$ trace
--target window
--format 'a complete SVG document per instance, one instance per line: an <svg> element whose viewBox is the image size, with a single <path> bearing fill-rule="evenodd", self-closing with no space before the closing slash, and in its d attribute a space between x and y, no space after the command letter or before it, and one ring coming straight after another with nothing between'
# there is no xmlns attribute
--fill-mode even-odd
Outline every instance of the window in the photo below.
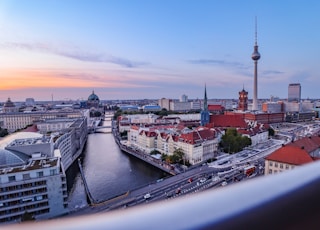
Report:
<svg viewBox="0 0 320 230"><path fill-rule="evenodd" d="M269 163L269 166L273 166L273 162L271 160Z"/></svg>
<svg viewBox="0 0 320 230"><path fill-rule="evenodd" d="M15 176L8 176L9 183L10 182L16 181L16 180Z"/></svg>
<svg viewBox="0 0 320 230"><path fill-rule="evenodd" d="M53 175L55 175L56 170L55 169L51 169L50 172L51 177Z"/></svg>
<svg viewBox="0 0 320 230"><path fill-rule="evenodd" d="M269 169L269 174L272 174L272 169Z"/></svg>
<svg viewBox="0 0 320 230"><path fill-rule="evenodd" d="M27 174L23 174L23 180L31 179L30 178L30 174L28 172Z"/></svg>
<svg viewBox="0 0 320 230"><path fill-rule="evenodd" d="M283 165L284 164L280 163L280 168L283 169Z"/></svg>
<svg viewBox="0 0 320 230"><path fill-rule="evenodd" d="M276 167L278 167L278 163L276 161L275 166Z"/></svg>
<svg viewBox="0 0 320 230"><path fill-rule="evenodd" d="M43 177L43 172L37 172L37 177Z"/></svg>

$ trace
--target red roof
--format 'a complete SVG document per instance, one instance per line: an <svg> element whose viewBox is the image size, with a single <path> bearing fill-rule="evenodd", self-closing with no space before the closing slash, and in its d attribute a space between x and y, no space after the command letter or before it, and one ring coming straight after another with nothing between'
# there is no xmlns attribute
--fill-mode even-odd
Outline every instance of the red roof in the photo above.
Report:
<svg viewBox="0 0 320 230"><path fill-rule="evenodd" d="M132 124L131 129L138 130L139 130L139 127L135 125L133 125Z"/></svg>
<svg viewBox="0 0 320 230"><path fill-rule="evenodd" d="M288 144L289 145L296 146L302 148L303 148L309 153L310 153L320 148L320 137L318 136L311 136L309 137L305 137L297 140Z"/></svg>
<svg viewBox="0 0 320 230"><path fill-rule="evenodd" d="M225 108L221 105L217 104L210 104L212 105L208 105L208 110L211 111L223 111L224 109Z"/></svg>
<svg viewBox="0 0 320 230"><path fill-rule="evenodd" d="M230 115L211 115L210 118L210 123L213 123L214 127L226 127L243 128L248 128L248 126L244 119L242 115L234 114Z"/></svg>
<svg viewBox="0 0 320 230"><path fill-rule="evenodd" d="M180 135L179 140L187 143L194 144L198 141L200 142L204 140L210 140L214 139L215 135L215 132L207 128L202 128L204 127L200 128L195 131L189 133L183 134Z"/></svg>
<svg viewBox="0 0 320 230"><path fill-rule="evenodd" d="M286 145L275 151L264 159L268 160L285 163L295 165L302 165L308 163L313 162L313 160L306 150L299 147L290 145Z"/></svg>

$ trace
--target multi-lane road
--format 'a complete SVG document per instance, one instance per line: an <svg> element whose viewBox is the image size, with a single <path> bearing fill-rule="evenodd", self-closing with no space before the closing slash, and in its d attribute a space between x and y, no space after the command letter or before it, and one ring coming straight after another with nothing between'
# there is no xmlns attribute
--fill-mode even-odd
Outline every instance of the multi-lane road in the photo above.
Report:
<svg viewBox="0 0 320 230"><path fill-rule="evenodd" d="M284 141L271 139L252 148L248 148L238 153L230 155L226 154L221 156L215 161L209 164L200 165L177 175L161 179L141 188L135 189L112 199L88 206L69 214L69 215L78 215L103 212L119 209L127 208L138 205L157 201L159 202L177 197L195 193L205 190L225 186L234 183L238 183L256 176L263 175L264 169L264 157L268 155L272 152L281 147ZM257 167L249 178L244 172L244 167L249 165L254 165ZM115 137L119 140L120 138Z"/></svg>
<svg viewBox="0 0 320 230"><path fill-rule="evenodd" d="M206 164L196 167L178 175L162 179L141 188L136 189L109 200L83 208L68 215L69 216L88 214L103 212L119 209L127 208L138 205L153 202L159 202L177 197L196 193L204 190L217 188L249 179L255 176L263 175L263 160L256 160L255 158L253 164L256 164L256 169L250 178L246 176L243 171L243 166L233 166L229 163L223 166L216 164L217 168L212 164L210 165ZM250 163L244 163L247 165Z"/></svg>

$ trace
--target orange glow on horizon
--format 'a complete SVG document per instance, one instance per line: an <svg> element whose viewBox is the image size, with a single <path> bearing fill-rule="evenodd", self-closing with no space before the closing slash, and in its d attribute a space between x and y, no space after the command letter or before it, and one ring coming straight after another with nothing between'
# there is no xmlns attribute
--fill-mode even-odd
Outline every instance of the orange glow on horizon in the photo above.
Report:
<svg viewBox="0 0 320 230"><path fill-rule="evenodd" d="M93 88L98 87L123 87L123 83L119 83L114 82L115 77L110 77L111 81L106 79L93 79L90 77L86 78L83 74L79 74L72 72L72 74L64 74L61 72L68 72L66 71L61 71L30 70L18 70L8 69L4 70L0 71L0 78L1 82L0 86L0 90L13 90L31 88L78 88L89 87Z"/></svg>

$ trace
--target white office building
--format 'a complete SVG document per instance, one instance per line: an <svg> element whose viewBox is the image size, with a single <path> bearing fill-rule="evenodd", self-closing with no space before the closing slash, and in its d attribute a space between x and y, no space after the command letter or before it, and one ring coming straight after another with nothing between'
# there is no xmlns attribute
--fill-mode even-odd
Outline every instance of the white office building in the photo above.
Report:
<svg viewBox="0 0 320 230"><path fill-rule="evenodd" d="M20 222L24 215L27 213L37 220L51 218L66 214L68 211L66 178L63 168L60 163L60 158L54 156L50 157L43 153L41 153L41 149L45 151L45 146L47 147L48 140L32 139L19 139L9 144L8 148L0 150L0 223L16 222ZM41 145L32 153L28 147L34 141ZM17 150L9 150L13 148ZM24 151L17 151L19 149Z"/></svg>

